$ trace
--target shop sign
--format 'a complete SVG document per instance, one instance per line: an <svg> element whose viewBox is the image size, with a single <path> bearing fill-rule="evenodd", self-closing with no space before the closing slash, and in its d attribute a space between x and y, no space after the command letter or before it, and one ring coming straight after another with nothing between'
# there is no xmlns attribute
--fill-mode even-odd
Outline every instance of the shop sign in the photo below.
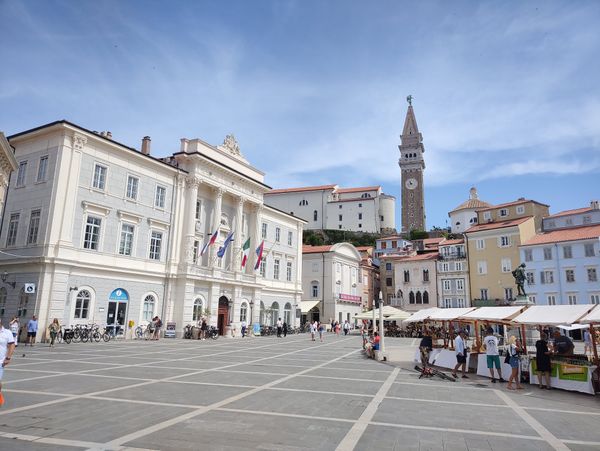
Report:
<svg viewBox="0 0 600 451"><path fill-rule="evenodd" d="M167 321L165 330L164 335L165 338L176 338L176 322L168 322Z"/></svg>
<svg viewBox="0 0 600 451"><path fill-rule="evenodd" d="M109 300L114 301L120 301L124 302L128 301L128 295L126 290L119 288L112 291L109 297Z"/></svg>
<svg viewBox="0 0 600 451"><path fill-rule="evenodd" d="M359 304L362 302L362 298L360 296L345 294L339 294L339 300L344 301L356 303L360 303Z"/></svg>

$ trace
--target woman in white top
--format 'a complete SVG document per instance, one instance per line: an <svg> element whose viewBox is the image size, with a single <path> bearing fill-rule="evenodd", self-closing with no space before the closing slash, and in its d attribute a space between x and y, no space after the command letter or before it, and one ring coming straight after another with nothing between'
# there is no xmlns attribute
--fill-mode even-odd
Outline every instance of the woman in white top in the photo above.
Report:
<svg viewBox="0 0 600 451"><path fill-rule="evenodd" d="M515 382L516 384L516 389L523 389L520 383L518 376L518 371L520 363L519 353L521 353L522 349L520 341L514 336L511 336L509 342L510 343L507 349L509 356L509 361L511 368L511 375L508 380L507 389L514 390L512 383Z"/></svg>
<svg viewBox="0 0 600 451"><path fill-rule="evenodd" d="M20 326L18 317L13 317L9 324L10 330L12 332L14 340L15 340L15 346L18 346L18 335Z"/></svg>

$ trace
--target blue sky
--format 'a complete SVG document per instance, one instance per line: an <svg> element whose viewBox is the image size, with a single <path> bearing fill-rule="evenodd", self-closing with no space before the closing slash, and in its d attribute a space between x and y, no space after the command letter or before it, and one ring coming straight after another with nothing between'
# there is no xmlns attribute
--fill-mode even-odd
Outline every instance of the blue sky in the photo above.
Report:
<svg viewBox="0 0 600 451"><path fill-rule="evenodd" d="M158 1L0 1L1 34L0 127L7 135L63 118L93 130L111 130L116 140L138 148L142 136L151 135L153 154L163 156L178 150L180 137L199 138L218 145L229 132L235 134L248 161L267 173L267 183L274 187L335 183L346 186L382 184L385 192L398 196L397 213L399 227L400 202L399 139L406 111L406 96L412 93L418 125L424 137L427 226L445 226L448 212L468 197L469 186L476 185L482 199L495 204L526 197L550 204L553 212L587 205L592 198L600 198L600 1L415 2L387 1Z"/></svg>

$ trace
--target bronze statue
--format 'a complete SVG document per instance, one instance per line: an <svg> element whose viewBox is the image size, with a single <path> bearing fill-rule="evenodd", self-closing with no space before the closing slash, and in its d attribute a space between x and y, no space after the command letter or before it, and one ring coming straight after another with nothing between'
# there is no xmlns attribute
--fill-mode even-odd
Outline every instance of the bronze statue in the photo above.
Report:
<svg viewBox="0 0 600 451"><path fill-rule="evenodd" d="M413 97L412 95L408 95L406 99L410 107L412 105L412 101Z"/></svg>
<svg viewBox="0 0 600 451"><path fill-rule="evenodd" d="M511 272L514 277L518 292L518 296L527 296L524 289L525 279L526 281L525 268L526 266L524 262Z"/></svg>

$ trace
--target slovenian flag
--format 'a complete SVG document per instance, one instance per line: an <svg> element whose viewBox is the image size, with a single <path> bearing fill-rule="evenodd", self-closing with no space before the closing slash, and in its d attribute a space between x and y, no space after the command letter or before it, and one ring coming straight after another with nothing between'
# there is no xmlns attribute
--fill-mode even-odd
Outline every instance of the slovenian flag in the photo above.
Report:
<svg viewBox="0 0 600 451"><path fill-rule="evenodd" d="M227 237L225 241L218 251L217 254L218 257L221 258L223 257L230 243L233 239L233 237L234 233L232 231Z"/></svg>
<svg viewBox="0 0 600 451"><path fill-rule="evenodd" d="M216 240L217 239L219 230L217 229L203 247L201 251L200 255L202 257L210 245L211 246Z"/></svg>
<svg viewBox="0 0 600 451"><path fill-rule="evenodd" d="M259 268L261 261L263 253L264 247L264 239L256 250L257 259L256 264L254 268L254 270L257 270Z"/></svg>
<svg viewBox="0 0 600 451"><path fill-rule="evenodd" d="M244 244L242 248L243 255L242 257L241 268L243 269L245 266L247 262L249 256L250 242L250 238L248 238Z"/></svg>

